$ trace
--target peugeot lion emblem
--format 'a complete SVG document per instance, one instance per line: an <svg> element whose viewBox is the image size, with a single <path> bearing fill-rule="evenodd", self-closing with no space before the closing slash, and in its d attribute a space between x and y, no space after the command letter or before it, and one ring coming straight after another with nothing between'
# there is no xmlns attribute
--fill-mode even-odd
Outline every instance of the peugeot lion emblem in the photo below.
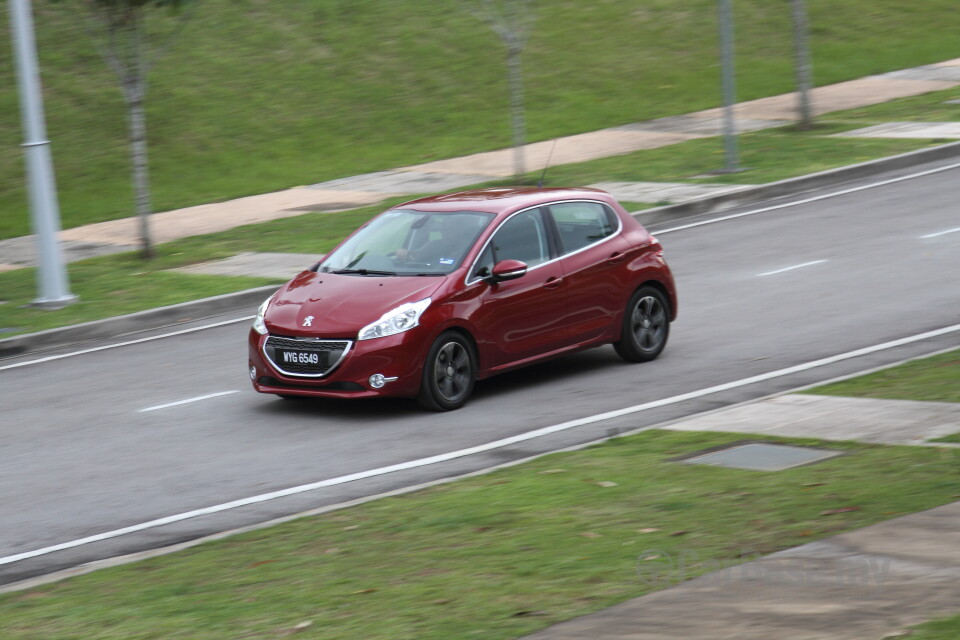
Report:
<svg viewBox="0 0 960 640"><path fill-rule="evenodd" d="M311 315L304 318L302 326L305 327L311 327L314 316Z"/></svg>

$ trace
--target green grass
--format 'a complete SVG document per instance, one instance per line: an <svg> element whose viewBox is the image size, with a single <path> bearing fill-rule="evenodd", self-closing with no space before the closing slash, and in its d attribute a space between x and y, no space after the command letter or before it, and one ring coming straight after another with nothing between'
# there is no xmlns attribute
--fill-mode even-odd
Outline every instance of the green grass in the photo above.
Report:
<svg viewBox="0 0 960 640"><path fill-rule="evenodd" d="M456 0L423 3L417 0L302 0L268 3L255 0L205 0L175 45L153 70L147 107L154 210L160 211L508 146L510 137L503 50L494 33L458 8ZM529 137L533 141L718 106L720 100L715 1L710 0L621 2L558 0L542 8L523 60ZM64 228L132 215L123 105L113 77L97 54L78 14L78 3L38 0L34 6L48 126L59 189ZM892 0L809 1L815 81L820 85L941 60L957 54L954 45L960 22L954 0L933 0L911 5ZM789 7L760 0L743 0L736 7L738 99L747 100L793 90ZM28 234L19 115L10 46L0 49L0 239Z"/></svg>
<svg viewBox="0 0 960 640"><path fill-rule="evenodd" d="M762 184L932 146L934 142L923 140L897 140L823 137L820 131L802 133L789 128L739 135L739 164L748 170L727 174L710 174L724 166L723 146L719 138L698 139L675 145L581 163L551 167L547 173L547 184L562 185L579 185L607 181L688 181L704 183ZM535 183L538 176L532 173L528 177L528 183Z"/></svg>
<svg viewBox="0 0 960 640"><path fill-rule="evenodd" d="M950 617L928 622L912 629L908 637L912 640L955 640L960 634L960 615Z"/></svg>
<svg viewBox="0 0 960 640"><path fill-rule="evenodd" d="M209 543L188 550L0 597L0 624L7 640L167 638L274 638L304 622L313 623L296 637L335 639L514 638L565 619L591 612L701 573L713 565L737 563L743 554L764 554L951 501L960 491L960 450L794 440L790 441L842 450L848 454L819 464L770 473L681 464L671 458L738 440L739 435L651 431L574 452L551 455L517 467ZM682 575L661 575L649 568L665 555L688 558L689 565ZM848 506L858 510L829 513Z"/></svg>
<svg viewBox="0 0 960 640"><path fill-rule="evenodd" d="M960 350L955 350L934 356L906 363L895 367L836 383L810 389L804 392L810 394L925 401L960 402Z"/></svg>
<svg viewBox="0 0 960 640"><path fill-rule="evenodd" d="M721 138L709 138L582 163L551 167L547 173L549 183L578 185L604 181L682 181L739 184L763 184L950 142L945 140L852 138L832 137L839 133L892 121L943 121L960 120L960 105L948 105L946 101L960 99L960 88L953 88L857 109L833 112L820 117L812 130L802 131L792 126L738 135L739 164L747 170L730 174L713 174L724 165L724 151ZM527 177L528 182L535 183L540 174L532 171Z"/></svg>
<svg viewBox="0 0 960 640"><path fill-rule="evenodd" d="M275 281L260 278L212 276L159 271L143 265L132 253L121 256L88 260L71 266L71 290L80 300L65 312L42 310L24 305L36 298L35 270L31 269L0 274L0 283L5 299L0 306L0 339L26 331L37 331L110 317L266 285Z"/></svg>
<svg viewBox="0 0 960 640"><path fill-rule="evenodd" d="M865 107L827 114L819 118L820 122L827 121L840 124L847 123L850 129L888 122L908 121L917 122L947 122L960 120L960 105L948 103L960 97L960 92L957 88L923 94Z"/></svg>

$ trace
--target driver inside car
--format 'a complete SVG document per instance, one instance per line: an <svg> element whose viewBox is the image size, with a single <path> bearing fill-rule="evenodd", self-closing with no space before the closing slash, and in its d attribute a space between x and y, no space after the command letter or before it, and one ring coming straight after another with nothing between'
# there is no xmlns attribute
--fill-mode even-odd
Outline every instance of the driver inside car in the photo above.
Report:
<svg viewBox="0 0 960 640"><path fill-rule="evenodd" d="M405 249L401 248L396 251L396 259L408 263L413 262L434 265L452 265L460 258L465 248L464 245L471 239L462 237L457 221L451 216L445 215L435 215L424 228L424 233L420 234L426 241L414 248Z"/></svg>

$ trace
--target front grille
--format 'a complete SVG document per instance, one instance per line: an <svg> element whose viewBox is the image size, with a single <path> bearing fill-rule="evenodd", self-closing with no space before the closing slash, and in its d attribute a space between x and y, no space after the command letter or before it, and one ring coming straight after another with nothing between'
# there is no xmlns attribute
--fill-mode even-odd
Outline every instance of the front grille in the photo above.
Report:
<svg viewBox="0 0 960 640"><path fill-rule="evenodd" d="M336 381L322 384L322 386L312 386L289 384L270 376L262 376L258 379L258 383L265 386L312 391L351 391L358 392L367 390L362 385L351 381Z"/></svg>
<svg viewBox="0 0 960 640"><path fill-rule="evenodd" d="M341 361L352 346L352 342L348 340L324 340L312 338L300 338L277 336L269 336L264 345L264 354L268 361L279 371L287 375L301 377L322 377L330 373Z"/></svg>

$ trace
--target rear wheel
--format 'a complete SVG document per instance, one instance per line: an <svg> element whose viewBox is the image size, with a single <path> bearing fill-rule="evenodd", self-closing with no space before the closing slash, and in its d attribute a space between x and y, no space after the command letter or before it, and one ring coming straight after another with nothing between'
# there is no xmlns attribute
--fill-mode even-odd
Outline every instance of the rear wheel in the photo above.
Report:
<svg viewBox="0 0 960 640"><path fill-rule="evenodd" d="M472 392L476 375L476 360L470 342L460 333L449 331L438 337L429 350L424 367L423 376L418 401L422 407L434 411L448 411L457 409L464 405Z"/></svg>
<svg viewBox="0 0 960 640"><path fill-rule="evenodd" d="M669 307L665 295L654 287L644 286L637 290L631 298L625 310L621 338L614 346L618 354L624 359L631 362L644 362L657 358L665 347L669 333Z"/></svg>

